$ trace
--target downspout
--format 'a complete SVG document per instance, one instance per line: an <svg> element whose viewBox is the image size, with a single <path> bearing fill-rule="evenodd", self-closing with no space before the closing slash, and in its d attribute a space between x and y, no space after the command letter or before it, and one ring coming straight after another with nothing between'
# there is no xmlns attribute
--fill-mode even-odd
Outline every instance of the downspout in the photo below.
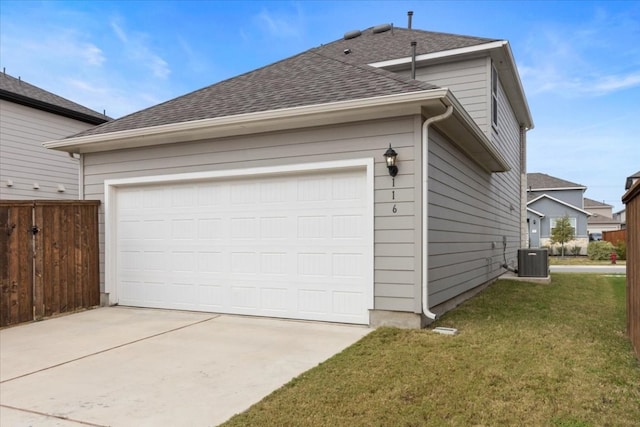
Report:
<svg viewBox="0 0 640 427"><path fill-rule="evenodd" d="M527 183L526 156L526 134L527 130L524 125L520 125L519 139L520 145L520 185L521 183L520 192L521 197L520 216L520 223L522 224L521 231L520 247L524 248L528 240L528 247L530 247L531 235L529 227L526 231L526 236L523 234L525 233L524 224L527 220Z"/></svg>
<svg viewBox="0 0 640 427"><path fill-rule="evenodd" d="M422 200L423 207L422 210L422 311L425 316L430 319L435 320L437 315L430 311L428 301L428 140L428 129L431 124L449 118L453 112L453 106L449 105L444 113L440 115L428 118L422 125Z"/></svg>
<svg viewBox="0 0 640 427"><path fill-rule="evenodd" d="M78 161L78 200L84 200L84 160L83 155L79 153L69 152L68 154L70 158Z"/></svg>
<svg viewBox="0 0 640 427"><path fill-rule="evenodd" d="M85 176L84 165L84 155L82 154L78 154L79 166L79 189L78 194L79 200L85 200L85 181L84 174Z"/></svg>

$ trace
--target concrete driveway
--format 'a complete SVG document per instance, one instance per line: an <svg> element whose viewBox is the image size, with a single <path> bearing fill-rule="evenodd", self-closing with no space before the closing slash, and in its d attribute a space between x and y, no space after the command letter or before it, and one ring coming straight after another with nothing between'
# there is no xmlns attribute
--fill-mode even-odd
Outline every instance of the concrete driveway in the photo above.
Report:
<svg viewBox="0 0 640 427"><path fill-rule="evenodd" d="M117 307L107 307L0 330L0 426L214 426L241 412L290 380L352 344L372 330L367 327L220 315L215 314Z"/></svg>

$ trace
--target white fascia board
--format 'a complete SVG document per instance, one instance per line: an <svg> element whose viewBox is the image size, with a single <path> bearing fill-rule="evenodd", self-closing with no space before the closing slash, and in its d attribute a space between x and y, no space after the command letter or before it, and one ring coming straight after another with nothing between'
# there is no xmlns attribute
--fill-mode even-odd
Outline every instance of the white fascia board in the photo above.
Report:
<svg viewBox="0 0 640 427"><path fill-rule="evenodd" d="M508 74L512 77L511 81L503 82L506 90L510 91L513 95L518 97L520 102L516 110L522 118L523 116L525 123L520 123L530 130L534 128L534 123L522 83L519 74L518 69L509 44L509 43L505 41L501 52L505 52L508 64L511 72Z"/></svg>
<svg viewBox="0 0 640 427"><path fill-rule="evenodd" d="M416 62L418 63L422 61L432 61L437 59L446 58L454 56L461 56L484 52L493 49L501 48L507 44L507 42L503 40L484 44L436 52L416 56ZM367 64L377 68L386 68L410 64L412 61L412 56L391 60L383 61Z"/></svg>
<svg viewBox="0 0 640 427"><path fill-rule="evenodd" d="M536 215L541 218L544 218L545 216L546 215L542 213L535 210L531 208L527 207L527 211L532 213Z"/></svg>
<svg viewBox="0 0 640 427"><path fill-rule="evenodd" d="M433 89L422 91L313 105L228 116L155 126L53 141L42 143L45 148L70 152L83 153L157 145L209 138L217 138L281 130L316 126L415 114L420 114L422 106L431 104L443 105L442 101L450 92L446 89Z"/></svg>

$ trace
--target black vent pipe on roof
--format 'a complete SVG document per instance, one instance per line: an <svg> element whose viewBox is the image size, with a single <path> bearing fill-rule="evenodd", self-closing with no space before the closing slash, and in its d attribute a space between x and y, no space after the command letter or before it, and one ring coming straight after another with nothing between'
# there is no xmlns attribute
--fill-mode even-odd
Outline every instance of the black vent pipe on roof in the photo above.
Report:
<svg viewBox="0 0 640 427"><path fill-rule="evenodd" d="M414 12L413 11L409 11L407 12L408 18L408 29L412 30L412 17Z"/></svg>
<svg viewBox="0 0 640 427"><path fill-rule="evenodd" d="M411 73L411 78L415 80L416 76L416 52L417 42L412 40L411 44L412 52Z"/></svg>

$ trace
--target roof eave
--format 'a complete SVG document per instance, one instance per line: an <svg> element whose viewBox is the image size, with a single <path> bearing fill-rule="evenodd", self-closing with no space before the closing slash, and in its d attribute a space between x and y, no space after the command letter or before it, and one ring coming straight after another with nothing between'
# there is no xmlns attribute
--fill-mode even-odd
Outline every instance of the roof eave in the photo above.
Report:
<svg viewBox="0 0 640 427"><path fill-rule="evenodd" d="M584 191L587 190L587 186L577 186L573 187L552 187L538 188L532 187L529 189L531 192L552 191L574 190L580 190Z"/></svg>
<svg viewBox="0 0 640 427"><path fill-rule="evenodd" d="M88 153L228 137L361 121L405 116L418 114L433 115L439 114L451 104L454 108L454 120L448 120L436 125L473 159L487 170L493 172L502 172L510 169L508 164L495 149L448 89L435 89L369 98L289 108L192 121L51 141L43 144L45 148L77 153Z"/></svg>
<svg viewBox="0 0 640 427"><path fill-rule="evenodd" d="M89 124L96 125L102 124L110 120L108 116L100 117L84 113L66 108L32 98L26 96L2 89L0 89L0 98L17 104L22 105L61 116L84 122Z"/></svg>
<svg viewBox="0 0 640 427"><path fill-rule="evenodd" d="M382 118L418 114L423 104L435 103L441 105L441 100L447 93L445 88L376 97L249 113L154 126L100 134L68 138L43 143L44 148L77 153L84 153L167 144L268 132Z"/></svg>
<svg viewBox="0 0 640 427"><path fill-rule="evenodd" d="M445 120L440 122L436 122L434 126L443 132L447 137L473 160L489 172L505 172L510 170L510 166L506 160L497 150L485 134L478 126L474 120L462 106L452 93L449 91L443 101L446 106L450 105L454 107L454 111L452 115L455 120ZM423 108L423 116L428 117L442 113L442 111L431 111L427 108Z"/></svg>

